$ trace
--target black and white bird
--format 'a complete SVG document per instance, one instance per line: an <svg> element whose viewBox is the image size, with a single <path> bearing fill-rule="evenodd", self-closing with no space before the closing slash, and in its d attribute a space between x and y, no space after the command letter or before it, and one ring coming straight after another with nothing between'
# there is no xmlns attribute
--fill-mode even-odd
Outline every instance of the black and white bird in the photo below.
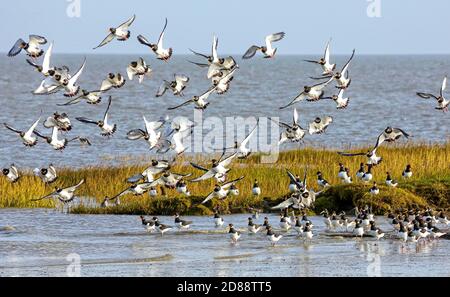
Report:
<svg viewBox="0 0 450 297"><path fill-rule="evenodd" d="M137 37L139 42L142 44L147 46L151 48L151 49L155 54L157 58L158 59L167 62L171 57L173 53L173 52L172 48L169 48L165 49L163 45L163 41L168 22L166 17L165 22L165 24L163 29L156 44L153 44L148 41L144 36L140 35Z"/></svg>
<svg viewBox="0 0 450 297"><path fill-rule="evenodd" d="M329 126L333 121L333 117L329 116L325 116L327 117L321 118L317 117L314 121L309 124L309 133L310 135L319 134L323 134Z"/></svg>
<svg viewBox="0 0 450 297"><path fill-rule="evenodd" d="M262 226L255 224L254 223L252 218L248 218L248 231L253 234L255 234L259 232L262 228Z"/></svg>
<svg viewBox="0 0 450 297"><path fill-rule="evenodd" d="M140 57L137 61L133 61L128 65L127 70L127 74L130 81L136 76L139 78L139 83L142 83L146 75L147 76L151 76L152 72L151 68L150 68L142 57Z"/></svg>
<svg viewBox="0 0 450 297"><path fill-rule="evenodd" d="M355 225L353 231L353 235L357 237L363 238L365 231L364 232L364 227L362 225L362 221L358 219L355 220Z"/></svg>
<svg viewBox="0 0 450 297"><path fill-rule="evenodd" d="M303 128L298 124L299 118L299 116L296 108L294 108L293 122L292 125L279 121L275 121L274 119L270 119L275 123L278 124L281 128L286 129L280 134L280 138L278 144L279 145L280 145L287 141L296 142L300 142L304 137L307 132L307 130Z"/></svg>
<svg viewBox="0 0 450 297"><path fill-rule="evenodd" d="M176 185L176 191L180 194L182 194L189 197L191 194L189 190L188 191L187 183L182 179L178 181Z"/></svg>
<svg viewBox="0 0 450 297"><path fill-rule="evenodd" d="M65 149L69 143L76 140L80 140L81 142L81 137L76 137L69 140L64 138L59 140L58 136L58 132L59 130L57 126L52 127L52 135L50 136L46 136L42 134L38 131L34 131L35 134L45 140L54 150L61 151Z"/></svg>
<svg viewBox="0 0 450 297"><path fill-rule="evenodd" d="M241 233L237 230L234 228L233 224L229 224L229 234L233 244L237 243L237 242L241 236Z"/></svg>
<svg viewBox="0 0 450 297"><path fill-rule="evenodd" d="M210 102L207 101L207 100L211 94L215 92L217 88L216 86L212 86L214 87L210 87L207 91L202 94L198 96L194 96L190 99L186 101L181 104L174 107L169 107L168 110L174 110L192 103L196 106L193 108L200 110L204 110L209 106ZM175 95L176 94L181 94L183 93L179 93L173 89Z"/></svg>
<svg viewBox="0 0 450 297"><path fill-rule="evenodd" d="M75 193L80 186L85 182L83 178L79 183L73 186L65 188L60 188L56 187L54 192L40 198L32 200L30 201L38 201L51 198L56 198L60 201L65 204L67 204L71 202L75 199Z"/></svg>
<svg viewBox="0 0 450 297"><path fill-rule="evenodd" d="M266 235L269 241L271 242L272 246L275 246L278 241L283 237L281 234L278 234L274 233L272 227L268 227L267 229L267 233Z"/></svg>
<svg viewBox="0 0 450 297"><path fill-rule="evenodd" d="M156 97L160 97L164 95L169 88L173 93L173 95L178 96L184 96L183 92L187 86L188 83L190 79L186 76L182 74L174 74L174 80L169 82L170 81L164 80L163 82L159 88L157 92Z"/></svg>
<svg viewBox="0 0 450 297"><path fill-rule="evenodd" d="M209 169L203 167L194 163L189 163L195 168L206 172L201 176L195 179L191 180L191 182L198 182L206 180L214 177L218 182L223 182L223 179L230 170L228 167L230 166L233 160L237 157L237 152L227 157L226 158L224 154L219 160L215 159L211 160L211 168Z"/></svg>
<svg viewBox="0 0 450 297"><path fill-rule="evenodd" d="M356 177L360 180L362 180L363 175L364 177L365 171L365 165L364 163L360 163L360 167L356 174Z"/></svg>
<svg viewBox="0 0 450 297"><path fill-rule="evenodd" d="M330 185L323 177L323 176L322 172L318 171L320 172L317 172L317 182L319 186L324 187L329 187Z"/></svg>
<svg viewBox="0 0 450 297"><path fill-rule="evenodd" d="M252 190L252 194L255 196L260 196L262 191L261 190L260 185L259 187L259 182L255 179Z"/></svg>
<svg viewBox="0 0 450 297"><path fill-rule="evenodd" d="M55 127L59 130L65 132L71 131L72 129L72 125L67 113L61 113L55 112L52 116L48 117L43 123L43 126L48 129L55 128Z"/></svg>
<svg viewBox="0 0 450 297"><path fill-rule="evenodd" d="M265 45L263 46L252 45L246 52L243 56L242 59L249 59L253 57L256 53L257 51L261 51L264 56L264 58L273 58L277 52L277 48L273 47L272 43L275 42L279 41L284 38L285 34L284 32L279 32L266 36L265 41Z"/></svg>
<svg viewBox="0 0 450 297"><path fill-rule="evenodd" d="M144 139L149 145L151 150L158 146L161 140L162 132L158 131L166 122L163 118L158 121L149 122L144 115L143 118L145 125L145 130L139 129L133 129L127 133L127 139L131 140L135 140Z"/></svg>
<svg viewBox="0 0 450 297"><path fill-rule="evenodd" d="M216 211L214 215L214 223L216 228L219 227L223 226L224 222L224 220L217 211Z"/></svg>
<svg viewBox="0 0 450 297"><path fill-rule="evenodd" d="M366 164L375 166L381 163L382 159L382 157L377 156L376 153L378 147L374 147L373 149L367 152L348 153L344 152L338 152L339 155L347 157L360 156L365 156L367 157L367 161Z"/></svg>
<svg viewBox="0 0 450 297"><path fill-rule="evenodd" d="M408 164L405 169L402 173L403 178L407 179L412 177L413 174L411 165L409 164Z"/></svg>
<svg viewBox="0 0 450 297"><path fill-rule="evenodd" d="M238 68L237 66L230 70L223 70L219 71L217 75L212 78L212 84L213 82L213 86L217 87L215 89L217 94L222 95L228 92L230 88L232 82L234 78L234 74Z"/></svg>
<svg viewBox="0 0 450 297"><path fill-rule="evenodd" d="M249 157L252 152L250 148L247 147L248 144L250 140L255 134L257 130L259 124L259 120L258 118L256 125L253 129L245 138L241 143L235 141L234 146L229 148L225 148L225 150L234 150L238 153L237 157L239 159L245 159Z"/></svg>
<svg viewBox="0 0 450 297"><path fill-rule="evenodd" d="M181 230L185 230L189 229L193 222L191 221L182 220L180 217L181 216L177 213L175 216L175 224L177 228Z"/></svg>
<svg viewBox="0 0 450 297"><path fill-rule="evenodd" d="M372 237L376 238L376 240L378 240L384 237L385 233L378 227L376 226L375 221L370 221L370 228L367 232L367 236L368 235Z"/></svg>
<svg viewBox="0 0 450 297"><path fill-rule="evenodd" d="M9 182L14 183L18 182L21 176L17 168L14 164L11 164L9 168L6 168L2 169L2 174L7 178Z"/></svg>
<svg viewBox="0 0 450 297"><path fill-rule="evenodd" d="M18 134L20 137L24 145L28 147L32 147L36 145L37 143L37 138L34 133L34 131L38 124L40 120L40 117L28 130L24 131L18 130L12 127L5 123L4 124L5 128Z"/></svg>
<svg viewBox="0 0 450 297"><path fill-rule="evenodd" d="M34 60L28 59L26 60L28 64L35 68L36 71L42 74L46 77L55 75L56 73L55 68L50 66L50 62L53 48L53 43L51 43L48 48L45 52L44 57L42 63L42 65L38 65Z"/></svg>
<svg viewBox="0 0 450 297"><path fill-rule="evenodd" d="M163 186L169 189L177 189L177 186L181 180L190 176L191 176L191 173L186 174L176 173L166 170L160 177L156 179L152 182L150 183L150 187ZM186 186L185 193L183 194L188 194L187 187Z"/></svg>
<svg viewBox="0 0 450 297"><path fill-rule="evenodd" d="M142 224L148 232L152 232L156 230L155 221L153 219L149 220L145 218L145 217L141 215L140 217Z"/></svg>
<svg viewBox="0 0 450 297"><path fill-rule="evenodd" d="M351 56L349 59L342 69L341 71L336 71L332 77L333 78L336 80L338 85L337 86L338 89L346 89L350 86L351 82L351 80L348 75L348 70L350 63L354 57L355 53L355 51L354 49Z"/></svg>
<svg viewBox="0 0 450 297"><path fill-rule="evenodd" d="M149 191L151 187L151 183L145 182L143 183L136 183L132 185L118 194L111 198L112 199L114 199L122 197L122 196L130 194L134 196L141 196L143 195Z"/></svg>
<svg viewBox="0 0 450 297"><path fill-rule="evenodd" d="M367 182L371 181L373 178L372 170L373 166L374 165L369 164L368 166L367 164L367 171L363 174L362 179L362 181Z"/></svg>
<svg viewBox="0 0 450 297"><path fill-rule="evenodd" d="M306 240L311 241L314 235L313 231L312 230L312 226L310 222L307 222L304 226L304 228L302 234L302 235L305 241Z"/></svg>
<svg viewBox="0 0 450 297"><path fill-rule="evenodd" d="M119 41L125 41L129 39L131 35L131 31L130 33L129 28L131 26L135 19L135 15L134 14L131 18L117 27L116 28L112 27L109 29L109 33L106 37L98 46L94 48L94 50L103 46L107 44L113 40L115 38Z"/></svg>
<svg viewBox="0 0 450 297"><path fill-rule="evenodd" d="M164 233L166 233L173 229L172 227L164 224L161 224L158 219L155 221L155 225L157 229L161 234L163 237Z"/></svg>
<svg viewBox="0 0 450 297"><path fill-rule="evenodd" d="M288 104L282 107L280 107L280 109L284 109L298 102L306 100L309 101L315 101L319 100L324 96L324 92L323 90L328 84L332 82L334 78L330 78L330 79L324 82L322 82L312 86L304 86L304 87L303 91L299 94Z"/></svg>
<svg viewBox="0 0 450 297"><path fill-rule="evenodd" d="M221 185L216 184L213 191L203 200L201 204L204 204L211 200L211 199L216 198L220 200L222 200L226 198L231 194L230 190L232 186L237 184L238 182L244 178L244 176L241 176L241 177L232 181L227 182Z"/></svg>
<svg viewBox="0 0 450 297"><path fill-rule="evenodd" d="M41 46L46 44L47 42L46 38L43 37L38 35L29 35L29 39L27 44L22 38L18 39L8 53L9 58L10 57L17 56L22 50L26 50L27 55L35 59L43 55L45 53L44 52L41 48Z"/></svg>
<svg viewBox="0 0 450 297"><path fill-rule="evenodd" d="M373 187L370 188L369 193L373 195L377 195L381 192L380 191L378 187L376 182L374 182Z"/></svg>
<svg viewBox="0 0 450 297"><path fill-rule="evenodd" d="M320 99L330 99L334 101L337 105L337 109L343 109L347 108L349 103L350 99L349 97L344 97L344 95L345 89L342 88L338 91L340 92L336 95L332 95L331 97L323 97Z"/></svg>
<svg viewBox="0 0 450 297"><path fill-rule="evenodd" d="M396 180L393 180L389 172L386 172L387 176L385 181L387 186L390 187L397 187L398 183Z"/></svg>
<svg viewBox="0 0 450 297"><path fill-rule="evenodd" d="M46 184L51 184L55 182L58 178L57 172L53 164L49 164L48 168L35 168L33 171L34 174L38 177Z"/></svg>
<svg viewBox="0 0 450 297"><path fill-rule="evenodd" d="M322 67L323 71L322 75L325 76L332 75L336 67L336 64L332 64L330 61L330 41L332 40L329 40L326 46L325 51L323 57L318 60L303 60L310 63L314 63L319 65Z"/></svg>
<svg viewBox="0 0 450 297"><path fill-rule="evenodd" d="M444 92L446 88L447 84L447 76L445 76L441 86L440 92L437 96L433 94L420 92L416 93L420 98L427 99L433 98L437 100L438 106L434 108L441 111L447 112L450 105L450 100L447 100L444 96Z"/></svg>
<svg viewBox="0 0 450 297"><path fill-rule="evenodd" d="M383 142L394 142L403 136L406 138L408 138L412 136L410 135L404 131L402 129L398 128L387 127L379 136L376 143L375 148L379 147Z"/></svg>
<svg viewBox="0 0 450 297"><path fill-rule="evenodd" d="M154 177L159 174L165 171L169 170L172 165L172 163L168 161L164 160L151 160L151 165L146 168L142 173L138 174L135 175L127 179L127 182L133 184L145 179L145 181L150 183L154 181L155 179Z"/></svg>
<svg viewBox="0 0 450 297"><path fill-rule="evenodd" d="M103 117L103 119L98 121L93 120L83 117L77 117L76 119L82 123L93 124L97 125L101 130L101 135L104 136L111 136L115 133L117 129L117 125L108 123L108 113L111 105L112 99L111 95L108 101L108 105Z"/></svg>
<svg viewBox="0 0 450 297"><path fill-rule="evenodd" d="M83 63L78 70L74 75L70 77L68 81L63 81L62 86L65 90L64 96L67 97L73 97L77 95L79 93L80 87L77 83L86 65L86 58L85 58Z"/></svg>
<svg viewBox="0 0 450 297"><path fill-rule="evenodd" d="M120 88L125 85L126 81L124 77L119 73L115 74L113 73L109 73L106 79L104 80L103 81L100 88L100 91L105 92L111 90L112 88L116 88L116 89Z"/></svg>
<svg viewBox="0 0 450 297"><path fill-rule="evenodd" d="M284 214L280 214L280 220L279 225L282 230L287 231L291 228L291 225L289 217L285 216Z"/></svg>
<svg viewBox="0 0 450 297"><path fill-rule="evenodd" d="M59 106L65 106L74 105L79 103L83 100L85 100L87 104L94 105L99 104L102 100L102 96L101 98L102 91L99 90L89 91L83 89L80 96L74 98L63 104L56 104Z"/></svg>

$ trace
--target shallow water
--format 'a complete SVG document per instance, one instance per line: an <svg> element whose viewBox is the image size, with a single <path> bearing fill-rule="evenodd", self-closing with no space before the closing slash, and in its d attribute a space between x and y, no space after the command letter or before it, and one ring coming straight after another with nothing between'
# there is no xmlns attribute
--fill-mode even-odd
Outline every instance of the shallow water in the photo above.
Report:
<svg viewBox="0 0 450 297"><path fill-rule="evenodd" d="M304 243L292 230L283 237L277 246L271 247L264 234L250 235L246 233L246 223L248 215L236 215L224 216L226 224L231 223L245 231L237 245L231 245L225 230L213 228L213 219L209 217L184 217L194 221L191 231L182 232L173 230L163 236L145 232L138 216L84 215L66 215L50 210L36 209L32 210L0 209L0 276L68 276L67 271L74 272L67 257L76 253L81 257L80 276L223 276L414 276L450 276L449 240L439 240L421 245L410 243L404 246L395 239L383 239L378 242L369 238L359 239L325 236L324 225L321 217L312 217L315 235L311 242ZM391 229L382 218L377 218L377 222L386 231ZM174 223L172 217L159 217L162 222L169 225ZM277 228L278 216L268 215L272 225ZM256 222L262 223L264 214Z"/></svg>
<svg viewBox="0 0 450 297"><path fill-rule="evenodd" d="M55 106L66 101L61 93L49 96L34 96L29 93L39 85L42 76L25 63L23 55L13 59L1 55L0 60L0 122L8 122L17 128L26 129L39 117L41 109L44 118L56 111L68 113L75 128L65 137L70 138L80 135L89 137L94 146L81 148L74 143L63 153L54 152L49 146L42 142L33 149L25 148L15 134L0 127L0 165L6 166L14 162L20 167L36 168L52 162L58 166L80 167L95 164L113 165L142 155L150 157L146 143L126 141L125 137L128 130L143 127L142 115L153 121L167 114L172 118L178 116L194 117L192 106L168 112L167 107L177 105L185 100L167 94L161 98L155 98L156 92L163 79L171 79L174 73L184 73L192 79L185 93L187 97L198 95L209 87L205 70L191 64L186 60L199 60L192 56L176 56L167 65L147 55L143 55L153 69L153 76L140 85L135 81L128 81L123 88L106 94L104 102L110 93L114 99L110 113L110 120L118 125L118 131L114 137L107 139L100 136L96 127L78 123L73 118L81 116L95 118L102 116L106 107L105 102L97 106L91 106L85 103L67 107ZM420 99L415 95L415 91L438 92L443 77L450 66L450 56L356 56L350 68L352 84L347 94L352 99L347 110L338 111L331 99L313 103L303 102L296 105L300 113L300 124L305 127L317 116L333 116L335 120L325 135L307 136L305 140L306 144L337 148L359 144L374 144L379 133L389 125L402 128L413 136L416 141L442 142L450 138L450 115L434 110L436 101ZM238 60L240 68L236 75L229 93L223 96L212 95L210 99L211 104L204 114L204 118L211 116L224 117L278 117L286 122L292 120L292 108L280 111L279 107L288 103L305 84L311 84L310 76L317 76L320 72L317 66L301 61L307 56L280 56L273 60L255 59L248 61ZM82 87L89 90L98 89L101 82L109 72L120 72L125 75L126 66L138 56L114 55L88 55L86 68L79 82ZM52 63L59 65L67 64L74 72L84 60L82 55L61 55L55 54ZM341 66L345 61L347 56L336 56L335 61ZM221 147L222 133L213 133L217 138L217 147ZM284 145L282 149L297 147L292 145ZM332 86L326 93L336 93ZM206 134L210 131L205 128L202 132ZM234 137L228 135L232 142Z"/></svg>

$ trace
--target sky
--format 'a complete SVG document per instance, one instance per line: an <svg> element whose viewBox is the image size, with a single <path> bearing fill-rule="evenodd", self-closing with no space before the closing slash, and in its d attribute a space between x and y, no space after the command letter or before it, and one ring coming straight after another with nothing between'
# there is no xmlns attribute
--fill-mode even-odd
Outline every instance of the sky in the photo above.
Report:
<svg viewBox="0 0 450 297"><path fill-rule="evenodd" d="M156 41L167 17L169 21L165 39L165 45L173 48L175 54L187 54L189 47L204 52L209 52L213 34L219 35L219 50L221 54L242 54L251 44L262 44L266 35L281 31L287 32L285 39L277 43L278 53L282 55L322 53L327 40L332 38L331 50L333 54L349 54L354 47L361 54L450 54L450 40L449 36L450 20L450 1L446 0L425 1L421 0L317 0L310 1L267 0L229 0L225 1L199 0L142 1L134 0L41 0L37 2L26 0L15 0L1 2L0 17L3 24L0 28L2 39L0 52L7 52L19 37L24 38L31 34L43 35L49 40L55 42L55 52L62 53L136 54L145 53L149 50L137 42L136 36L142 34L152 41ZM132 16L136 13L136 22L131 26L132 35L131 40L125 43L115 41L96 51L91 50L107 35L107 28L117 26ZM68 17L67 8L75 2L80 3L80 17Z"/></svg>

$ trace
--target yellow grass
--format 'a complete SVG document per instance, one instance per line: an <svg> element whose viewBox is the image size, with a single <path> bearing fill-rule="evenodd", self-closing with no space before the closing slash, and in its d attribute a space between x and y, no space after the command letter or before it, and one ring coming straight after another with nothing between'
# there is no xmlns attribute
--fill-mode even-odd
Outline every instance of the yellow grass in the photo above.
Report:
<svg viewBox="0 0 450 297"><path fill-rule="evenodd" d="M233 212L245 210L247 206L267 206L282 200L287 193L289 180L286 174L286 169L302 176L307 166L309 170L308 187L318 190L316 179L316 172L321 171L326 179L333 185L340 184L337 177L340 161L349 168L353 177L359 167L359 162L365 162L365 157L341 157L333 150L309 148L280 153L278 162L274 164L261 164L259 155L253 156L247 160L234 162L228 180L242 176L246 176L238 185L241 196L230 198L223 202L214 201L205 207L198 204L214 187L215 181L211 180L199 183L188 183L188 188L194 197L182 197L173 190L167 191L168 197L150 198L146 195L142 197L124 197L121 206L106 211L115 213L147 213L180 211L185 213L208 214L212 206L219 203L225 209ZM381 187L382 197L389 205L389 197L414 195L418 199L424 198L425 203L447 207L449 202L450 174L450 142L440 145L417 144L399 145L387 145L380 148L378 154L383 157L383 162L373 170L374 180L383 186L387 171L400 182L399 189L394 190ZM58 173L60 177L54 185L46 186L36 177L26 173L17 184L10 184L4 177L0 177L0 207L53 207L52 201L32 202L30 200L52 192L55 185L63 187L73 185L85 178L86 183L77 192L78 196L91 197L100 202L106 196L113 196L129 186L124 180L129 177L144 170L149 164L127 165L117 167L90 167L76 170L68 168L60 169ZM324 196L327 200L341 197L340 192L335 189L349 188L355 197L368 191L371 185L333 187ZM187 160L182 158L171 171L179 173L192 173L196 177L203 173L188 165ZM411 164L414 174L409 181L402 181L401 174L407 164ZM261 197L253 197L251 191L255 178L259 181L262 192ZM104 212L105 210L94 210L81 206L77 211L82 212ZM359 199L363 202L369 202L370 198L366 195ZM318 200L318 205L328 205L323 201ZM209 163L205 159L202 164ZM368 148L361 148L364 152Z"/></svg>

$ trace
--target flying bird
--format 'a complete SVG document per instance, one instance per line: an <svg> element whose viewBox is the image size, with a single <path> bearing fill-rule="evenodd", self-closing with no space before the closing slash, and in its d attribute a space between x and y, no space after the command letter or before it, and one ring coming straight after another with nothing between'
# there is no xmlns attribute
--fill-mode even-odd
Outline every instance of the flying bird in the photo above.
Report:
<svg viewBox="0 0 450 297"><path fill-rule="evenodd" d="M4 124L4 125L7 129L12 131L18 134L22 140L23 144L28 147L32 147L36 145L37 143L37 137L35 137L34 132L40 120L40 118L35 122L34 122L32 126L26 131L24 131L18 130L12 127L5 123Z"/></svg>
<svg viewBox="0 0 450 297"><path fill-rule="evenodd" d="M45 53L44 52L41 48L41 46L46 44L47 42L46 38L38 35L29 35L29 39L28 43L26 42L22 39L18 39L8 53L8 56L11 57L17 56L22 50L22 49L26 51L27 55L35 59L43 55Z"/></svg>
<svg viewBox="0 0 450 297"><path fill-rule="evenodd" d="M329 126L333 121L333 117L329 116L325 116L327 117L321 118L317 117L313 122L309 124L309 133L310 135L317 134L323 134Z"/></svg>
<svg viewBox="0 0 450 297"><path fill-rule="evenodd" d="M160 35L157 43L155 44L150 43L143 35L139 35L137 38L140 43L149 47L150 47L155 54L157 58L158 59L167 62L171 57L173 53L173 52L172 48L165 49L163 45L163 41L168 22L166 17L164 27Z"/></svg>
<svg viewBox="0 0 450 297"><path fill-rule="evenodd" d="M418 96L424 99L428 99L433 98L437 100L438 106L434 109L441 110L447 113L450 104L450 100L447 100L444 96L444 92L446 88L447 84L447 76L445 76L443 80L439 95L437 96L433 94L420 92L416 93Z"/></svg>
<svg viewBox="0 0 450 297"><path fill-rule="evenodd" d="M97 125L101 130L101 135L104 136L111 136L115 133L117 129L117 125L115 124L109 124L108 121L108 113L111 105L112 99L111 95L108 101L108 105L102 120L95 121L84 117L77 117L76 119L82 123L93 124Z"/></svg>
<svg viewBox="0 0 450 297"><path fill-rule="evenodd" d="M245 59L249 59L253 57L257 53L255 52L260 51L264 54L264 58L273 58L277 52L277 48L273 47L272 43L275 42L279 41L284 38L285 34L284 32L279 32L266 36L265 41L265 45L263 46L258 46L254 45L249 48L243 56L242 58Z"/></svg>
<svg viewBox="0 0 450 297"><path fill-rule="evenodd" d="M46 184L51 184L55 182L58 178L58 176L55 167L52 165L54 164L49 164L48 168L44 168L38 169L40 168L35 168L33 171L34 174L38 177Z"/></svg>
<svg viewBox="0 0 450 297"><path fill-rule="evenodd" d="M322 67L323 71L322 75L325 76L331 75L335 69L336 68L336 64L331 64L330 61L330 41L327 43L323 57L318 60L319 61L313 60L303 60L310 63L314 63L318 64Z"/></svg>
<svg viewBox="0 0 450 297"><path fill-rule="evenodd" d="M139 79L139 83L142 83L145 77L146 76L150 76L152 72L150 68L146 63L143 58L139 58L137 61L133 61L128 65L127 69L127 73L129 80L133 80L134 76L137 76Z"/></svg>
<svg viewBox="0 0 450 297"><path fill-rule="evenodd" d="M231 187L236 185L238 182L244 178L244 176L241 176L240 178L230 181L221 185L216 184L212 192L208 194L202 202L201 204L204 204L211 200L211 199L216 198L220 200L222 200L228 197L229 196Z"/></svg>
<svg viewBox="0 0 450 297"><path fill-rule="evenodd" d="M170 82L166 80L165 79L159 88L156 97L160 97L164 95L167 90L170 89L176 97L177 96L184 96L183 92L187 85L189 81L189 77L186 76L181 74L174 74L174 80Z"/></svg>
<svg viewBox="0 0 450 297"><path fill-rule="evenodd" d="M111 27L109 30L109 34L106 37L98 46L94 48L94 50L103 46L109 43L115 38L120 41L124 41L128 40L131 35L131 31L130 33L129 28L131 26L135 19L135 15L134 14L131 18L122 24L115 28Z"/></svg>
<svg viewBox="0 0 450 297"><path fill-rule="evenodd" d="M280 107L280 109L284 109L300 101L306 100L309 101L316 101L322 98L324 94L323 90L328 84L332 82L334 78L333 77L328 80L328 81L324 82L311 86L304 86L304 87L303 91L299 94L288 104L286 106Z"/></svg>
<svg viewBox="0 0 450 297"><path fill-rule="evenodd" d="M202 94L198 96L194 96L190 99L179 105L174 107L169 107L168 110L174 110L192 103L195 105L195 109L204 110L209 106L210 102L206 101L211 94L216 91L217 88L218 87L214 86L210 88L207 91Z"/></svg>
<svg viewBox="0 0 450 297"><path fill-rule="evenodd" d="M113 88L115 88L117 89L122 87L126 82L125 78L119 73L115 74L113 73L109 73L106 79L104 80L103 81L100 88L100 91L104 92L108 91Z"/></svg>

